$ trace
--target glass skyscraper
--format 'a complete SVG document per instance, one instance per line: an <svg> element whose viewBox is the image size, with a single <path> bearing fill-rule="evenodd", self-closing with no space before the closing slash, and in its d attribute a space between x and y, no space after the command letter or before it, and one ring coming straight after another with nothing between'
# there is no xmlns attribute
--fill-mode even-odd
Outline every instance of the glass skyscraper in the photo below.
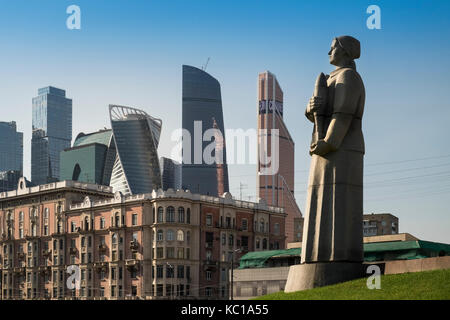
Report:
<svg viewBox="0 0 450 320"><path fill-rule="evenodd" d="M0 172L5 171L17 171L21 173L23 172L23 132L17 132L16 122L12 121L13 122L0 122Z"/></svg>
<svg viewBox="0 0 450 320"><path fill-rule="evenodd" d="M158 155L157 150L159 143L162 121L151 116L141 110L124 106L109 105L111 125L114 139L116 145L117 155L112 171L110 185L116 193L118 191L125 195L149 193L162 187L162 182Z"/></svg>
<svg viewBox="0 0 450 320"><path fill-rule="evenodd" d="M38 96L32 99L32 109L33 113L32 120L32 133L31 176L32 182L37 185L51 182L58 181L60 176L60 152L71 146L72 134L72 100L67 98L64 90L49 86L38 90Z"/></svg>
<svg viewBox="0 0 450 320"><path fill-rule="evenodd" d="M229 192L228 171L226 157L225 136L220 83L213 77L204 71L191 66L183 65L182 94L182 128L188 131L191 137L190 141L183 140L182 188L191 190L191 192L214 196L218 196L219 190ZM216 163L208 164L203 160L203 151L212 141L203 141L203 136L205 131L212 128L219 129L224 139L221 143L223 160L221 164ZM222 173L218 178L218 166Z"/></svg>

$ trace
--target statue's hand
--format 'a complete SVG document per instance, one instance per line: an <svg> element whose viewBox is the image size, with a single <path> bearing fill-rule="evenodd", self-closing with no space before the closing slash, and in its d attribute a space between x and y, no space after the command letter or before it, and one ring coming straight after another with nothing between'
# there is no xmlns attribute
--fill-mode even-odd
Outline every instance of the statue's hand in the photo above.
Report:
<svg viewBox="0 0 450 320"><path fill-rule="evenodd" d="M323 156L332 151L335 151L333 147L322 139L320 139L310 147L310 155L315 154L321 156Z"/></svg>
<svg viewBox="0 0 450 320"><path fill-rule="evenodd" d="M314 96L310 98L307 108L307 112L308 114L312 114L320 109L321 109L325 102L323 101L325 100L318 96Z"/></svg>

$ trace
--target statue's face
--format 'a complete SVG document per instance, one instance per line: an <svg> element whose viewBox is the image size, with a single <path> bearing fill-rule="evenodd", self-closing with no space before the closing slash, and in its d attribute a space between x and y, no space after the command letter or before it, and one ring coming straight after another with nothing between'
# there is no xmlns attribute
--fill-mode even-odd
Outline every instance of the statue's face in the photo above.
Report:
<svg viewBox="0 0 450 320"><path fill-rule="evenodd" d="M342 47L341 47L336 39L334 39L331 45L331 48L328 54L329 56L330 64L337 65L339 65L346 57L346 53Z"/></svg>

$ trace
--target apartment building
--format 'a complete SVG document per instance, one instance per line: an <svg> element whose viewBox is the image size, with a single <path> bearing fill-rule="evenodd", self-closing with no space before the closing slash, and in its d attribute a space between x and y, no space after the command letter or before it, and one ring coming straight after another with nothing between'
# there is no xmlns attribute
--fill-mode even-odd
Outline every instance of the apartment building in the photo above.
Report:
<svg viewBox="0 0 450 320"><path fill-rule="evenodd" d="M120 193L113 193L110 187L66 181L29 188L20 180L18 190L0 194L0 253L1 299L224 299L228 299L230 291L228 275L233 261L237 262L245 252L284 247L285 237L284 223L285 215L282 208L268 206L263 200L257 203L234 200L228 192L221 198L195 194L181 190L154 191L149 194L124 196Z"/></svg>

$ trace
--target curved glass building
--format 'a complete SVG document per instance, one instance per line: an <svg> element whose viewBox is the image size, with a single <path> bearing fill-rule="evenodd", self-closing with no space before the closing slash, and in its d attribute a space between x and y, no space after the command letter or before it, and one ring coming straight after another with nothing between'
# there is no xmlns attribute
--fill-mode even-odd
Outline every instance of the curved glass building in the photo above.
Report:
<svg viewBox="0 0 450 320"><path fill-rule="evenodd" d="M162 124L162 121L151 116L141 110L125 106L111 105L109 107L111 125L116 146L117 154L113 168L111 177L110 186L113 187L114 192L119 191L125 195L136 194L149 193L162 187L162 182L160 170L159 159L157 152Z"/></svg>
<svg viewBox="0 0 450 320"><path fill-rule="evenodd" d="M204 71L195 67L183 65L182 96L182 128L188 131L191 137L190 141L183 140L182 189L190 189L191 192L216 196L222 191L229 192L225 144L223 141L223 164L214 163L210 164L205 163L203 156L203 152L211 141L203 141L202 137L206 130L213 128L215 119L216 126L221 132L223 137L225 136L220 83L216 79ZM224 174L218 180L217 171L218 164Z"/></svg>

